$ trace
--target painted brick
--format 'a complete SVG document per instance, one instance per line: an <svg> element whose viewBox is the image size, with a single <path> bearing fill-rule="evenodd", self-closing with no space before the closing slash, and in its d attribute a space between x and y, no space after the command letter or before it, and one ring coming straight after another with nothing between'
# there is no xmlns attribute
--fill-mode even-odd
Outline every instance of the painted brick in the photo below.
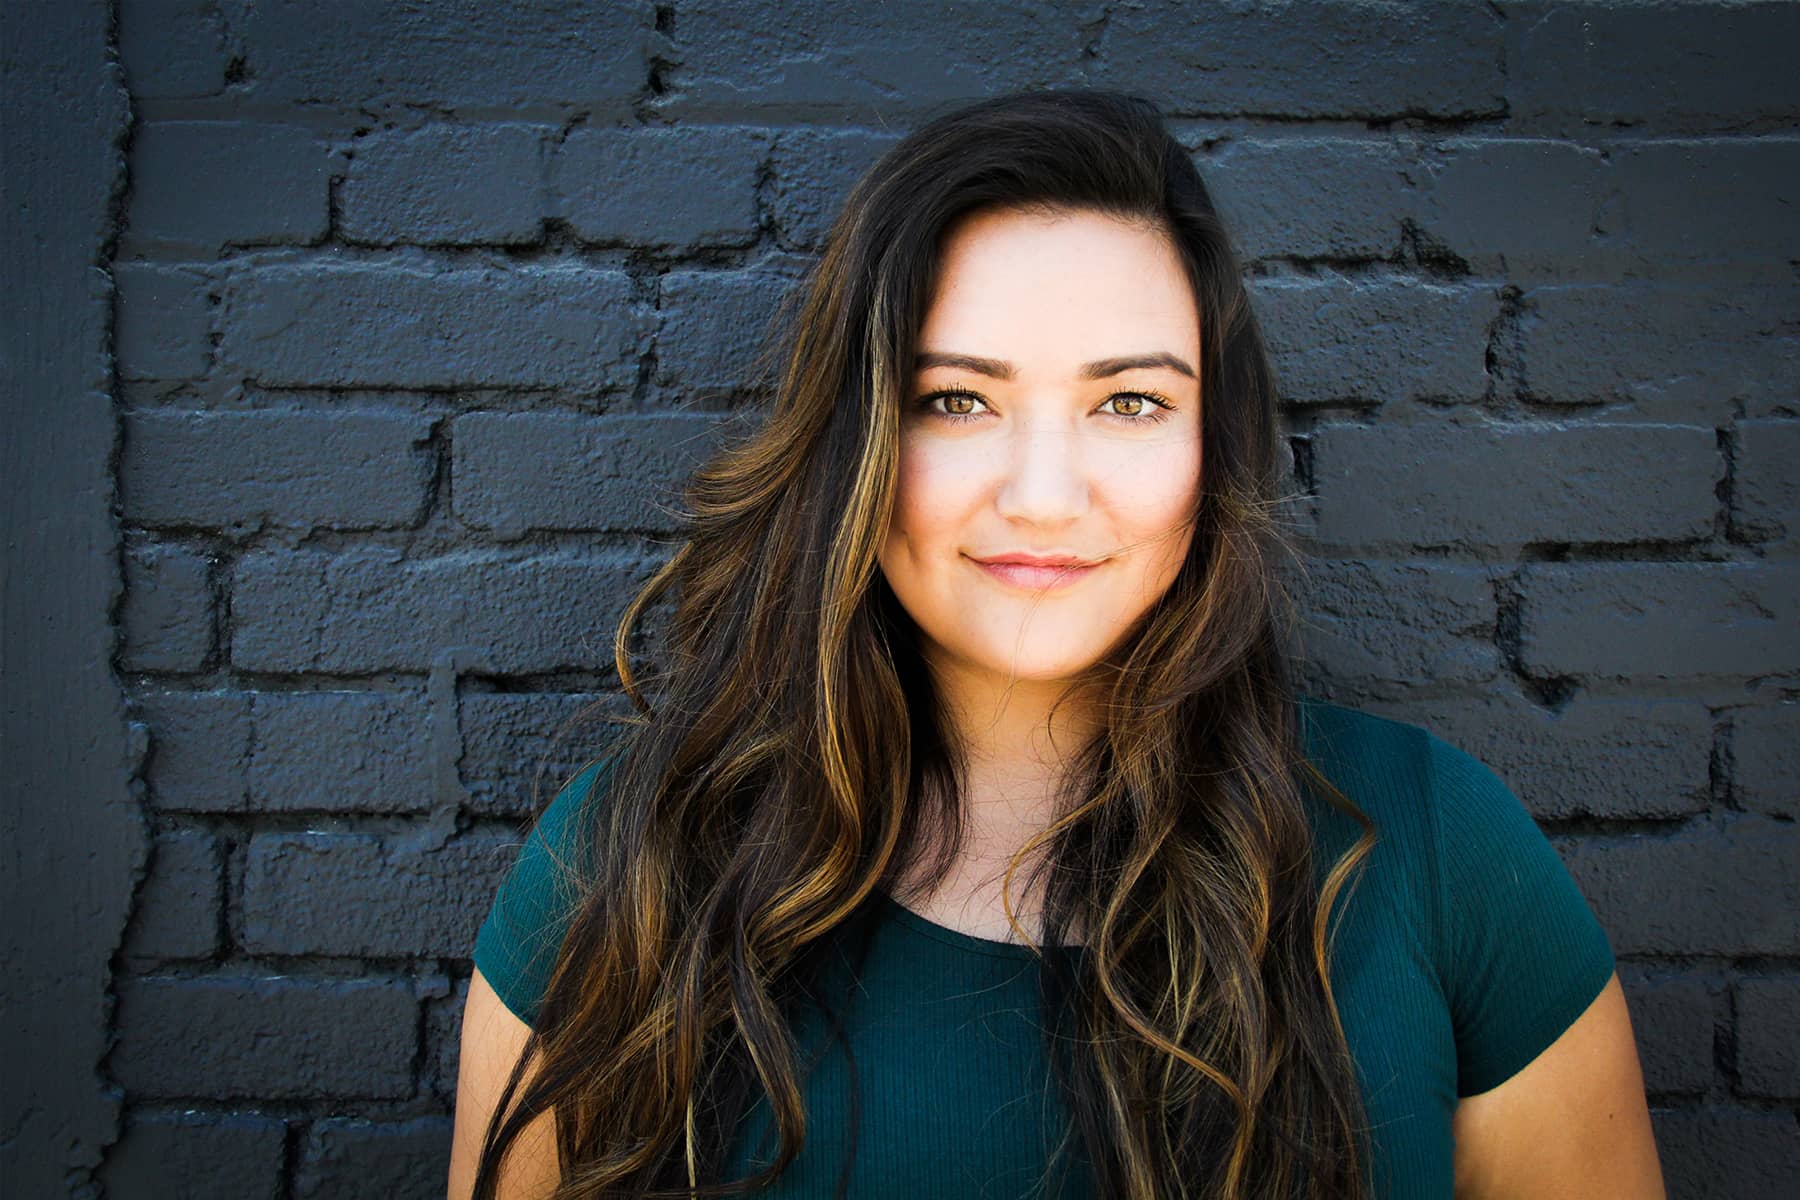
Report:
<svg viewBox="0 0 1800 1200"><path fill-rule="evenodd" d="M1793 85L1791 47L1800 42L1800 12L1785 4L1574 5L1508 2L1498 6L1506 15L1509 120L1523 127L1579 133L1597 126L1645 124L1655 128L1736 128L1756 120L1776 121L1800 116L1800 97Z"/></svg>
<svg viewBox="0 0 1800 1200"><path fill-rule="evenodd" d="M127 671L195 672L203 667L211 655L214 639L214 602L208 577L209 567L206 557L179 545L140 543L129 548L125 556L123 617L124 645L120 658Z"/></svg>
<svg viewBox="0 0 1800 1200"><path fill-rule="evenodd" d="M122 263L113 268L116 287L115 346L120 377L133 380L178 380L203 376L210 362L210 307L207 281L193 272L142 263Z"/></svg>
<svg viewBox="0 0 1800 1200"><path fill-rule="evenodd" d="M250 842L243 887L244 948L251 954L406 957L417 956L461 957L470 952L478 928L521 843L500 835L481 835L440 847L408 845L358 833L257 834Z"/></svg>
<svg viewBox="0 0 1800 1200"><path fill-rule="evenodd" d="M714 119L761 107L787 113L891 114L988 93L1066 81L1068 73L1081 64L1085 25L1100 18L1098 2L1052 13L1036 6L989 5L963 0L929 0L903 5L843 5L824 0L794 0L777 10L723 0L688 0L677 9L673 42L678 64L669 73L665 111L683 118Z"/></svg>
<svg viewBox="0 0 1800 1200"><path fill-rule="evenodd" d="M127 232L136 241L213 250L234 244L311 243L325 236L329 220L327 190L333 162L330 148L301 127L222 121L149 122L134 132L131 153L131 189Z"/></svg>
<svg viewBox="0 0 1800 1200"><path fill-rule="evenodd" d="M1800 1174L1800 1131L1792 1113L1708 1107L1692 1110L1652 1110L1654 1134L1663 1168L1668 1197L1728 1197L1732 1200L1785 1200Z"/></svg>
<svg viewBox="0 0 1800 1200"><path fill-rule="evenodd" d="M341 1197L349 1194L386 1197L396 1200L441 1200L448 1171L452 1131L451 1118L432 1116L394 1122L376 1122L354 1118L331 1118L314 1123L305 1141L295 1176L293 1195L298 1198Z"/></svg>
<svg viewBox="0 0 1800 1200"><path fill-rule="evenodd" d="M657 339L658 382L701 390L729 390L754 384L756 357L771 346L780 326L777 311L793 285L787 278L767 272L714 272L681 270L669 272L662 281L661 326Z"/></svg>
<svg viewBox="0 0 1800 1200"><path fill-rule="evenodd" d="M1705 705L1693 700L1579 695L1554 715L1515 695L1366 704L1367 709L1427 727L1489 765L1541 820L1590 816L1605 818L1671 818L1701 812L1709 805L1713 718Z"/></svg>
<svg viewBox="0 0 1800 1200"><path fill-rule="evenodd" d="M295 3L248 6L241 25L252 98L260 101L318 103L364 108L371 106L449 105L461 110L542 108L623 112L647 81L646 45L653 17L652 5L601 0L520 0L504 5L473 4L429 7L347 4L332 0L303 0Z"/></svg>
<svg viewBox="0 0 1800 1200"><path fill-rule="evenodd" d="M245 767L245 785L251 807L258 812L341 811L392 813L420 812L432 806L433 792L430 716L422 699L414 693L324 692L255 692L250 713L255 745Z"/></svg>
<svg viewBox="0 0 1800 1200"><path fill-rule="evenodd" d="M1269 6L1185 5L1176 0L1152 0L1111 9L1098 45L1099 59L1084 72L1091 83L1142 92L1150 68L1160 97L1169 110L1179 113L1269 115L1300 117L1425 115L1455 117L1504 114L1501 42L1503 23L1485 5L1442 6L1425 22L1406 6L1327 0Z"/></svg>
<svg viewBox="0 0 1800 1200"><path fill-rule="evenodd" d="M554 178L563 216L581 239L594 242L663 247L748 244L758 237L757 180L771 137L761 129L727 128L583 129L572 132L554 159Z"/></svg>
<svg viewBox="0 0 1800 1200"><path fill-rule="evenodd" d="M461 1027L470 981L464 978L456 982L447 997L426 1001L424 1064L425 1081L436 1098L449 1109L454 1107L460 1063Z"/></svg>
<svg viewBox="0 0 1800 1200"><path fill-rule="evenodd" d="M1800 140L1762 138L1730 140L1630 142L1612 146L1609 186L1622 196L1622 233L1642 259L1664 273L1678 260L1742 264L1757 261L1784 265L1792 252L1794 211L1800 203Z"/></svg>
<svg viewBox="0 0 1800 1200"><path fill-rule="evenodd" d="M1796 289L1788 278L1800 103L1788 61L1800 15L1785 5L1476 5L1423 22L1405 5L1333 0L1277 5L896 5L554 4L412 6L135 0L115 13L115 46L138 118L123 204L113 342L126 407L118 510L131 528L374 529L414 524L431 475L417 439L358 427L408 388L457 413L445 497L480 542L539 533L667 533L652 492L685 472L666 434L688 416L575 416L634 386L652 348L658 398L744 389L780 298L860 173L930 106L1036 81L1146 88L1190 121L1179 125L1247 258L1270 262L1253 284L1291 403L1469 400L1611 406L1602 425L1439 428L1403 405L1372 430L1335 424L1300 431L1318 501L1287 515L1338 558L1315 565L1307 673L1372 693L1490 763L1541 818L1688 822L1665 834L1558 839L1616 938L1650 1092L1696 1107L1656 1113L1671 1195L1783 1195L1800 1164L1793 1123L1795 980L1634 965L1629 956L1792 956L1792 817L1800 815L1800 727L1765 683L1792 670ZM611 620L649 568L635 557L462 548L376 549L365 539L261 540L214 603L204 547L127 540L120 668L174 672L215 668L214 621L235 631L244 671L367 673L460 670L460 689L305 692L153 692L132 700L150 740L147 792L156 810L223 815L260 874L234 879L260 947L464 959L472 936L466 847L502 844L555 786L591 758L607 727L559 728L591 696L480 690L489 675L611 670ZM99 1175L111 1194L301 1195L441 1193L466 980L428 983L123 979L111 1073L135 1107ZM127 972L216 953L221 828L161 830L125 944ZM1709 537L1721 502L1743 563L1561 563L1471 567L1409 560L1421 546L1509 559L1522 541L1622 544ZM236 831L244 814L357 814L418 814L448 803L487 822L431 859L421 836ZM1569 660L1672 698L1582 690L1549 714L1501 679L1515 572L1525 671L1560 675ZM371 246L502 247L540 243L546 216L604 252L369 251ZM697 249L648 301L613 263ZM282 1120L232 1108L255 1097L309 1101L286 1155ZM1431 275L1412 281L1361 267L1417 249ZM754 246L767 227L778 253L743 264L705 248ZM326 398L294 425L272 388ZM1504 134L1438 136L1472 117L1505 118ZM1715 429L1729 429L1733 484L1718 489ZM333 246L195 259L330 238ZM440 737L460 706L461 758ZM1366 540L1382 544L1372 563L1344 562Z"/></svg>
<svg viewBox="0 0 1800 1200"><path fill-rule="evenodd" d="M412 131L375 134L358 142L340 193L340 229L346 240L380 245L413 244L523 243L538 239L548 207L544 144L550 130L539 125L500 124L477 126L435 125Z"/></svg>
<svg viewBox="0 0 1800 1200"><path fill-rule="evenodd" d="M1744 1095L1792 1100L1800 1097L1800 977L1741 979L1734 988L1737 1019L1736 1060L1740 1093Z"/></svg>
<svg viewBox="0 0 1800 1200"><path fill-rule="evenodd" d="M1489 328L1501 313L1498 294L1489 288L1442 285L1391 277L1376 281L1328 276L1320 278L1270 278L1253 280L1252 300L1273 356L1282 399L1302 403L1443 398L1480 398L1488 385L1485 362Z"/></svg>
<svg viewBox="0 0 1800 1200"><path fill-rule="evenodd" d="M1670 285L1644 283L1620 285L1549 285L1527 289L1521 298L1529 316L1520 325L1517 349L1502 343L1499 350L1509 374L1521 380L1523 393L1543 402L1576 404L1618 400L1630 402L1636 419L1724 425L1732 416L1732 400L1747 400L1748 415L1790 393L1791 380L1800 370L1800 336L1784 326L1780 314L1794 309L1796 292L1757 286Z"/></svg>
<svg viewBox="0 0 1800 1200"><path fill-rule="evenodd" d="M466 523L512 539L532 530L674 530L682 485L715 444L719 419L701 415L595 417L561 413L480 413L458 418L453 427L453 491L457 516Z"/></svg>
<svg viewBox="0 0 1800 1200"><path fill-rule="evenodd" d="M253 742L249 692L159 692L134 697L133 711L150 730L150 753L144 769L152 800L160 810L194 812L237 812L250 806L244 775Z"/></svg>
<svg viewBox="0 0 1800 1200"><path fill-rule="evenodd" d="M554 694L478 693L464 696L461 705L463 754L460 765L472 812L522 819L541 810L564 783L591 761L615 730L587 710L599 703L598 711L624 715L631 706L622 696L598 693Z"/></svg>
<svg viewBox="0 0 1800 1200"><path fill-rule="evenodd" d="M1605 194L1605 165L1598 150L1554 140L1512 139L1452 139L1434 144L1425 158L1428 180L1418 207L1418 223L1424 235L1482 275L1539 276L1584 270L1585 260L1598 249L1594 233Z"/></svg>
<svg viewBox="0 0 1800 1200"><path fill-rule="evenodd" d="M416 522L424 511L436 463L428 445L431 418L409 413L264 409L244 412L140 412L129 415L120 470L123 511L134 521L145 526L262 526L350 528L402 527Z"/></svg>
<svg viewBox="0 0 1800 1200"><path fill-rule="evenodd" d="M1746 809L1780 816L1800 817L1800 704L1787 703L1764 707L1739 709L1733 713L1733 756L1735 760L1734 795Z"/></svg>
<svg viewBox="0 0 1800 1200"><path fill-rule="evenodd" d="M645 559L554 554L520 560L467 552L434 559L406 560L396 552L372 549L336 554L297 551L248 555L240 564L235 589L231 662L244 670L349 672L428 669L442 650L457 646L476 648L494 673L530 673L573 669L609 670L612 663L611 632L625 604L655 568Z"/></svg>
<svg viewBox="0 0 1800 1200"><path fill-rule="evenodd" d="M282 1174L285 1155L285 1125L281 1119L250 1112L212 1112L191 1109L177 1113L136 1113L127 1120L120 1141L108 1150L99 1177L108 1198L122 1200L177 1195L185 1197L231 1197L243 1200L278 1200L283 1195Z"/></svg>
<svg viewBox="0 0 1800 1200"><path fill-rule="evenodd" d="M215 95L223 90L229 61L222 20L215 0L137 0L116 10L116 42L125 72L125 85L136 100L191 98Z"/></svg>
<svg viewBox="0 0 1800 1200"><path fill-rule="evenodd" d="M622 386L634 381L646 323L632 305L630 280L620 271L573 266L425 269L364 263L355 265L285 265L237 273L226 282L222 356L230 376L272 385L430 387L529 385Z"/></svg>
<svg viewBox="0 0 1800 1200"><path fill-rule="evenodd" d="M190 979L152 978L125 981L118 990L119 1043L109 1061L113 1075L130 1093L155 1098L377 1099L406 1097L413 1092L412 1066L417 1048L417 1001L406 985L366 978L328 980L269 977L216 976Z"/></svg>
<svg viewBox="0 0 1800 1200"><path fill-rule="evenodd" d="M1800 566L1744 562L1597 562L1530 564L1522 572L1521 662L1530 674L1596 676L1634 679L1759 676L1800 670L1800 645L1792 635L1800 616Z"/></svg>
<svg viewBox="0 0 1800 1200"><path fill-rule="evenodd" d="M1614 423L1576 426L1443 422L1402 426L1390 419L1378 425L1328 425L1312 432L1314 481L1321 500L1317 536L1327 542L1352 545L1375 544L1515 546L1526 542L1625 542L1706 538L1712 534L1716 483L1725 473L1712 428Z"/></svg>
<svg viewBox="0 0 1800 1200"><path fill-rule="evenodd" d="M770 205L779 244L808 251L822 248L831 225L858 178L900 140L899 136L858 130L796 130L780 133L771 155Z"/></svg>
<svg viewBox="0 0 1800 1200"><path fill-rule="evenodd" d="M1314 559L1307 561L1308 578L1299 585L1300 608L1304 616L1303 653L1317 680L1419 684L1435 682L1482 682L1493 678L1500 667L1493 639L1496 614L1492 586L1483 570L1423 563Z"/></svg>
<svg viewBox="0 0 1800 1200"><path fill-rule="evenodd" d="M1791 867L1800 855L1800 827L1758 815L1695 821L1668 835L1591 836L1566 840L1559 848L1570 870L1607 931L1617 954L1728 955L1795 954L1800 948L1800 878Z"/></svg>
<svg viewBox="0 0 1800 1200"><path fill-rule="evenodd" d="M1732 526L1734 535L1761 541L1800 541L1800 470L1800 421L1749 420L1738 423L1732 498Z"/></svg>
<svg viewBox="0 0 1800 1200"><path fill-rule="evenodd" d="M1417 204L1407 172L1414 155L1390 140L1298 137L1278 140L1230 141L1209 154L1196 155L1195 161L1243 260L1286 258L1379 259L1394 257L1401 245L1401 219Z"/></svg>
<svg viewBox="0 0 1800 1200"><path fill-rule="evenodd" d="M357 692L164 692L139 697L134 703L151 732L153 751L145 769L153 800L159 809L194 812L420 812L432 806L429 716L421 700L411 695Z"/></svg>
<svg viewBox="0 0 1800 1200"><path fill-rule="evenodd" d="M147 878L138 892L125 946L128 956L139 959L190 959L211 957L217 950L222 891L217 837L201 830L183 829L160 834L155 840Z"/></svg>
<svg viewBox="0 0 1800 1200"><path fill-rule="evenodd" d="M1652 973L1627 964L1620 969L1647 1092L1654 1094L1704 1094L1710 1087L1714 1076L1715 1002L1706 980L1697 976Z"/></svg>

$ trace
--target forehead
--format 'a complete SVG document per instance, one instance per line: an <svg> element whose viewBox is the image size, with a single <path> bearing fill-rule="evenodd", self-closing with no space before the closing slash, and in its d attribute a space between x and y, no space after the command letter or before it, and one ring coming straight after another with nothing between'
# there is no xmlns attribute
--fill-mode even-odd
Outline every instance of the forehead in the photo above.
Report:
<svg viewBox="0 0 1800 1200"><path fill-rule="evenodd" d="M986 210L965 217L948 228L940 243L936 283L921 332L920 348L1006 358L1025 369L1051 370L1112 355L1168 350L1192 359L1199 345L1199 314L1179 253L1166 230L1087 210L1053 212Z"/></svg>

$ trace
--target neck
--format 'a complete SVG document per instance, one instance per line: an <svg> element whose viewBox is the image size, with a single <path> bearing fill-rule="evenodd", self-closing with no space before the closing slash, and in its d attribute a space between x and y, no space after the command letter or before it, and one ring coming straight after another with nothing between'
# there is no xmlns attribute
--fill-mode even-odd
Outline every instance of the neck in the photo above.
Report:
<svg viewBox="0 0 1800 1200"><path fill-rule="evenodd" d="M997 789L1015 807L1037 800L1049 804L1054 783L1067 762L1097 730L1092 707L1075 696L1067 696L1067 682L1009 679L960 663L935 660L929 664L940 703L944 705L948 729L964 761L970 789L989 784L982 794L969 796L971 803L998 798L987 791Z"/></svg>
<svg viewBox="0 0 1800 1200"><path fill-rule="evenodd" d="M1099 729L1094 706L1069 692L1067 681L1010 679L940 655L926 658L955 752L961 761L966 838L963 852L970 870L1002 865L1053 820L1062 774L1070 760Z"/></svg>

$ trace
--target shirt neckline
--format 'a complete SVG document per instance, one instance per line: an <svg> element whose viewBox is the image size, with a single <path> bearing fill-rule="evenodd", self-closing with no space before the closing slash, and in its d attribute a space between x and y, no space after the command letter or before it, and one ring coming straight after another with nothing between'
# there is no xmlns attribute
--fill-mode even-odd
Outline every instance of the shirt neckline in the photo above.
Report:
<svg viewBox="0 0 1800 1200"><path fill-rule="evenodd" d="M928 938L967 952L998 958L1033 960L1039 957L1038 951L1022 943L980 937L936 923L911 910L887 892L877 889L881 901L896 922ZM1079 952L1086 948L1077 945L1063 948Z"/></svg>

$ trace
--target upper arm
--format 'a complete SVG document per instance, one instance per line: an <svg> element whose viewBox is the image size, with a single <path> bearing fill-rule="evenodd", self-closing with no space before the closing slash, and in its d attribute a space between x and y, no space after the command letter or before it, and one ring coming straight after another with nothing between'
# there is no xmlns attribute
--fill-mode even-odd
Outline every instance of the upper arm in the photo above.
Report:
<svg viewBox="0 0 1800 1200"><path fill-rule="evenodd" d="M451 1200L466 1200L471 1196L488 1127L511 1072L528 1043L579 893L587 863L582 823L584 804L605 763L596 761L567 783L539 818L500 888L478 933L473 955L475 967L464 1008L448 1193ZM534 1119L509 1148L500 1173L498 1198L515 1200L550 1194L559 1178L553 1111Z"/></svg>
<svg viewBox="0 0 1800 1200"><path fill-rule="evenodd" d="M1581 1016L1546 1049L1500 1085L1460 1100L1452 1120L1455 1196L1472 1200L1532 1197L1547 1200L1604 1195L1639 1200L1661 1200L1665 1195L1630 1018L1616 972Z"/></svg>
<svg viewBox="0 0 1800 1200"><path fill-rule="evenodd" d="M1609 939L1555 849L1520 801L1485 764L1434 736L1430 744L1440 874L1441 968L1455 1033L1459 1101L1452 1118L1455 1194L1477 1200L1603 1196L1658 1200L1664 1195L1633 1033Z"/></svg>
<svg viewBox="0 0 1800 1200"><path fill-rule="evenodd" d="M1429 741L1440 932L1435 953L1456 1040L1457 1096L1480 1094L1509 1079L1537 1057L1585 1013L1613 975L1616 963L1606 934L1559 855L1524 805L1484 763L1433 736Z"/></svg>
<svg viewBox="0 0 1800 1200"><path fill-rule="evenodd" d="M466 1200L472 1193L480 1154L489 1124L509 1076L529 1037L532 1029L505 1007L478 968L472 977L463 1015L447 1200ZM525 1200L550 1194L559 1181L559 1163L555 1144L553 1112L545 1112L524 1129L505 1158L497 1194L500 1200Z"/></svg>

